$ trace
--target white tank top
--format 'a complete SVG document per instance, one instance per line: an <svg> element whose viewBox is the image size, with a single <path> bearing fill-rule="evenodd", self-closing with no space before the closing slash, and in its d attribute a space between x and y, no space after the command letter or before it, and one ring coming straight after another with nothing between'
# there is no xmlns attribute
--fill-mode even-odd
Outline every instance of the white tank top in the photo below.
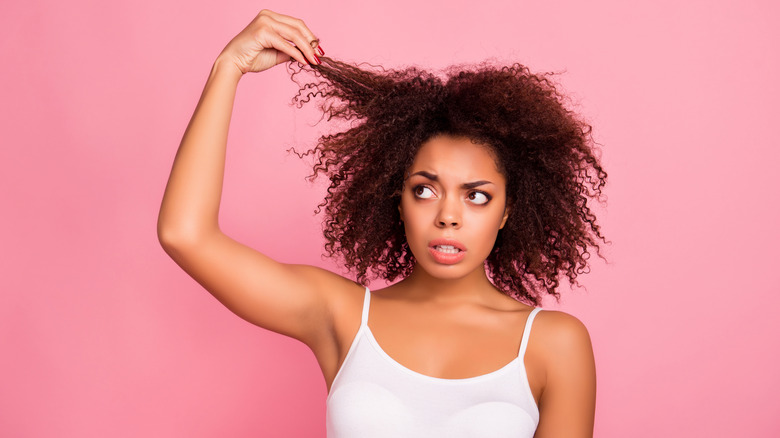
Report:
<svg viewBox="0 0 780 438"><path fill-rule="evenodd" d="M512 438L533 437L539 420L539 412L530 389L523 360L533 320L541 308L534 309L527 319L518 356L502 368L484 375L461 379L443 379L420 374L401 365L382 350L367 325L371 292L366 288L361 324L343 363L334 380L327 399L327 436L331 438L444 437L452 438L469 437Z"/></svg>

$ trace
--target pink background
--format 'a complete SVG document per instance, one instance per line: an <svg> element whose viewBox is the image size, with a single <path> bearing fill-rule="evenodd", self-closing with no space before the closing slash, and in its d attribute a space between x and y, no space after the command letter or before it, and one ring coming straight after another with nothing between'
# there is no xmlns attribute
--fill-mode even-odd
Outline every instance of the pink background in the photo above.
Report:
<svg viewBox="0 0 780 438"><path fill-rule="evenodd" d="M600 214L605 231L614 244L606 250L610 264L596 260L583 288L568 296L560 307L580 317L590 328L599 364L597 437L778 436L780 297L777 269L780 232L777 123L780 88L778 5L769 1L620 1L480 2L399 0L376 6L364 1L168 2L141 0L135 2L19 0L0 5L0 133L0 289L0 435L11 437L202 437L225 436L324 437L324 385L312 355L303 345L247 324L227 311L175 266L156 243L155 218L173 156L215 55L263 7L305 18L330 56L394 67L411 64L436 67L491 58L523 62L535 70L566 71L560 80L593 125L610 176L608 209ZM228 233L280 259L335 268L320 256L319 220L311 214L323 187L305 182L306 165L285 151L294 144L306 146L323 127L311 127L311 113L288 106L295 89L282 68L241 82L232 131L221 223Z"/></svg>

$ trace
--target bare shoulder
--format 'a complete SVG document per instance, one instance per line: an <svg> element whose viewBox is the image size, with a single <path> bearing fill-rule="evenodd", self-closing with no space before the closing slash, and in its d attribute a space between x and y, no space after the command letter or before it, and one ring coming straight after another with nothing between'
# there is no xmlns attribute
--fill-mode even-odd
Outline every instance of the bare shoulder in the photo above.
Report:
<svg viewBox="0 0 780 438"><path fill-rule="evenodd" d="M349 279L322 268L308 265L288 265L291 273L302 281L307 282L309 287L315 287L322 291L323 299L328 309L332 312L333 316L338 316L346 306L348 312L356 304L361 304L364 296L365 287Z"/></svg>
<svg viewBox="0 0 780 438"><path fill-rule="evenodd" d="M365 294L366 287L357 283L354 281L342 276L321 268L308 265L289 265L294 275L316 287L322 291L323 297L325 304L337 321L345 312L349 313L353 313L355 307L362 308L362 304Z"/></svg>
<svg viewBox="0 0 780 438"><path fill-rule="evenodd" d="M364 287L345 277L325 269L310 265L294 264L287 265L291 274L295 275L300 281L304 281L312 285L316 285L318 289L329 291L331 296L337 297L341 294L347 294L354 293L355 290L363 290Z"/></svg>
<svg viewBox="0 0 780 438"><path fill-rule="evenodd" d="M318 332L316 338L307 343L315 355L320 366L328 388L332 383L355 335L359 329L363 302L365 295L366 288L356 282L323 269L311 266L301 265L290 265L291 271L307 282L317 284L322 296L322 306L328 322L327 328Z"/></svg>
<svg viewBox="0 0 780 438"><path fill-rule="evenodd" d="M559 379L570 377L583 371L592 370L594 361L590 337L586 327L578 318L563 312L546 310L539 313L533 323L526 354L526 362L532 387L536 389L535 393L539 396Z"/></svg>
<svg viewBox="0 0 780 438"><path fill-rule="evenodd" d="M558 311L545 311L539 313L533 323L533 336L538 343L544 346L544 356L566 354L573 349L586 348L591 350L591 343L588 331L584 324L577 318L564 312Z"/></svg>
<svg viewBox="0 0 780 438"><path fill-rule="evenodd" d="M594 361L590 336L586 327L579 319L569 314L558 311L542 311L537 316L533 324L528 349L529 355L533 357L536 367L544 370L544 374L547 378L558 373L567 373L574 369L591 368Z"/></svg>
<svg viewBox="0 0 780 438"><path fill-rule="evenodd" d="M595 363L589 334L584 324L574 316L558 311L543 311L538 314L533 326L528 346L527 357L531 364L529 368L529 380L540 409L540 422L535 436L540 437L575 436L592 436L595 407L596 383Z"/></svg>

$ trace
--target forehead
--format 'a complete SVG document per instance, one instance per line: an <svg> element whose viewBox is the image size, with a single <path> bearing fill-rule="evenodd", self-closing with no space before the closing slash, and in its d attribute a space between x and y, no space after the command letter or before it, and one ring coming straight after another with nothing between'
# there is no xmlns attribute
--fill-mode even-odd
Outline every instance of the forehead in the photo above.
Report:
<svg viewBox="0 0 780 438"><path fill-rule="evenodd" d="M409 170L410 174L415 172L424 171L431 172L437 175L458 177L465 180L484 179L489 178L496 180L505 181L500 171L493 152L489 146L475 143L471 139L463 137L455 137L447 135L440 135L430 139L421 145Z"/></svg>

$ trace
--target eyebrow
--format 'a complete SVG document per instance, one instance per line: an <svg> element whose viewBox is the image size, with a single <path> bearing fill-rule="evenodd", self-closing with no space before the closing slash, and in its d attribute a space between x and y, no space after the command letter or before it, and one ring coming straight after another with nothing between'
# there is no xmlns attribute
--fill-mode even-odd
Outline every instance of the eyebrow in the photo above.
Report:
<svg viewBox="0 0 780 438"><path fill-rule="evenodd" d="M470 182L462 184L461 187L465 189L470 189L478 187L487 184L493 184L492 182L485 180L480 180L478 181ZM432 181L438 181L438 176L434 174L424 171L418 171L408 176L410 177L418 175L422 176Z"/></svg>

